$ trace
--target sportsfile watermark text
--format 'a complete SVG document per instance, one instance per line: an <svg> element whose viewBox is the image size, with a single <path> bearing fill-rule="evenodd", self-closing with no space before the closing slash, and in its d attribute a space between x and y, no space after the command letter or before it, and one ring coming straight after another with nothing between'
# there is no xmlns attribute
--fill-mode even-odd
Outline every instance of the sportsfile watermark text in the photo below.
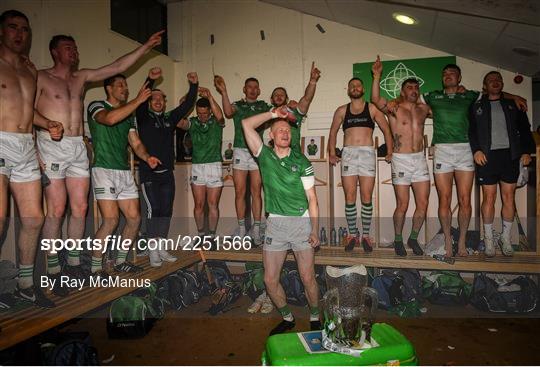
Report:
<svg viewBox="0 0 540 367"><path fill-rule="evenodd" d="M185 236L179 235L176 240L163 238L147 239L142 238L135 241L137 248L142 251L147 250L156 250L160 249L173 251L180 250L184 251L215 250L231 251L250 250L252 246L252 242L249 237L231 236ZM109 250L117 250L128 251L132 246L134 241L128 238L124 238L120 235L109 235L104 239L92 239L88 237L84 239L42 239L40 245L42 250L54 254L62 250L75 251L81 251L85 250L105 253Z"/></svg>

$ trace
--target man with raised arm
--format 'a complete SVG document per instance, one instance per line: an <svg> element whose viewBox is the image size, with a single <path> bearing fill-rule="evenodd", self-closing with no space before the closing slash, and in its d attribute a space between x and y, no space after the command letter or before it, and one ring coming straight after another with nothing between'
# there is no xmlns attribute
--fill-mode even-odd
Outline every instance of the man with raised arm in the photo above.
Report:
<svg viewBox="0 0 540 367"><path fill-rule="evenodd" d="M139 170L139 175L142 193L147 205L147 236L151 239L156 239L158 243L160 238L164 239L168 237L172 214L175 194L174 161L174 134L180 120L187 115L194 105L198 88L198 75L194 71L187 74L189 89L186 97L179 102L178 106L170 111L166 112L166 97L162 90L153 89L154 81L161 77L161 68L157 67L150 70L148 78L152 94L148 101L139 105L136 111L137 129L142 142L147 149L148 153L158 158L162 163L153 169L145 162L140 159ZM156 267L161 266L162 261L173 262L178 259L168 253L164 245L160 245L158 249L148 248L150 265Z"/></svg>
<svg viewBox="0 0 540 367"><path fill-rule="evenodd" d="M7 10L0 15L0 237L3 233L8 213L9 191L11 191L20 216L20 232L18 238L19 260L19 277L15 296L44 308L55 307L54 303L45 297L39 288L34 286L33 275L37 244L43 221L41 178L32 132L32 125L34 117L34 105L37 72L25 55L30 47L31 31L28 19L24 14L16 10ZM43 119L40 126L47 130L52 139L60 139L62 135L62 124Z"/></svg>
<svg viewBox="0 0 540 367"><path fill-rule="evenodd" d="M294 149L301 150L301 138L300 131L302 122L308 111L315 94L317 83L320 77L320 70L315 67L315 63L312 62L310 74L310 79L304 93L304 95L298 102L295 107L290 108L288 119L291 125L291 148ZM280 107L289 104L289 98L286 89L283 87L276 87L271 94L271 102L274 107Z"/></svg>
<svg viewBox="0 0 540 367"><path fill-rule="evenodd" d="M225 123L221 109L210 92L207 88L199 88L201 97L196 103L196 117L182 120L178 125L181 129L188 130L192 139L193 147L192 167L190 180L194 202L194 217L200 238L206 235L205 228L204 208L208 205L208 226L209 234L214 240L216 233L219 217L219 203L223 187L223 176L221 150L223 130Z"/></svg>
<svg viewBox="0 0 540 367"><path fill-rule="evenodd" d="M408 255L403 243L402 231L409 202L409 188L412 187L416 206L413 218L412 229L407 243L415 255L422 255L423 251L417 241L418 235L426 216L428 204L430 187L430 178L425 155L423 142L425 119L432 114L429 106L417 103L420 94L418 81L414 79L408 79L403 82L400 93L402 100L399 107L395 113L391 113L387 107L387 100L380 96L380 83L383 66L378 55L376 61L372 66L373 78L371 101L388 117L393 138L392 171L392 181L396 197L396 208L393 215L395 235L394 244L394 249L397 255L402 256Z"/></svg>
<svg viewBox="0 0 540 367"><path fill-rule="evenodd" d="M126 220L125 226L122 233L122 239L130 240L132 245L138 233L140 221L140 208L138 192L128 161L128 145L132 147L133 152L152 169L162 163L159 159L149 154L140 139L135 127L133 112L151 96L151 90L147 88L148 82L143 85L136 98L128 102L129 92L125 76L119 74L105 79L104 84L107 100L92 101L88 107L88 120L93 141L94 157L92 172L92 181L94 193L102 218L102 222L95 235L95 241L100 241L104 245L106 237L114 232L119 222L119 211L123 214ZM125 260L130 248L122 247L118 251L114 269L119 272L137 272L143 269ZM92 256L91 270L92 276L109 276L102 268L102 249L95 249Z"/></svg>
<svg viewBox="0 0 540 367"><path fill-rule="evenodd" d="M251 233L255 243L260 244L260 229L262 209L261 181L261 177L257 163L247 147L244 138L244 134L242 130L242 120L248 117L270 110L271 106L265 102L257 99L260 94L259 81L255 78L251 77L245 80L243 91L245 98L231 104L228 94L225 82L223 77L215 75L214 82L216 89L222 96L222 104L224 113L227 118L233 118L235 131L234 138L233 169L233 179L235 190L235 204L237 217L239 228L239 236L243 238L246 234L245 220L246 216L246 205L245 201L247 180L249 175L252 213L253 215L253 224ZM263 129L262 126L258 131L262 138Z"/></svg>
<svg viewBox="0 0 540 367"><path fill-rule="evenodd" d="M86 147L83 141L83 123L84 95L86 83L101 81L116 74L122 73L153 48L161 43L162 31L152 35L146 43L108 65L95 69L79 69L79 55L75 41L71 36L61 35L53 36L49 44L49 50L54 63L53 67L39 71L35 107L39 113L34 118L39 123L45 118L62 122L65 129L63 139L55 142L43 131L38 131L37 136L38 151L45 168L45 172L51 183L44 189L47 205L47 214L43 228L43 238L54 239L61 237L61 225L67 201L69 197L70 216L67 229L67 237L71 239L80 239L84 236L85 218L88 206L88 192L90 183L89 164ZM79 251L73 249L69 254L63 273L78 278L84 278L80 262ZM57 254L48 253L47 258L49 276L58 277L62 271ZM60 288L58 281L53 291L58 294L66 294L65 290Z"/></svg>
<svg viewBox="0 0 540 367"><path fill-rule="evenodd" d="M314 248L319 247L318 226L318 204L315 188L314 169L310 162L300 151L290 148L291 130L288 120L288 112L286 106L244 119L242 123L247 145L258 161L265 190L265 209L269 213L263 250L264 278L267 293L284 319L271 331L270 335L282 333L293 328L296 322L287 304L285 293L280 283L281 269L289 249L293 249L309 305L311 330L320 330L318 302L319 296L314 267ZM265 145L256 129L271 119L270 137L274 142L273 149Z"/></svg>
<svg viewBox="0 0 540 367"><path fill-rule="evenodd" d="M336 155L336 143L338 130L342 125L344 136L341 167L342 184L345 196L345 214L349 229L345 247L345 251L351 251L357 245L361 243L365 252L371 252L373 248L370 231L373 208L372 198L375 181L376 163L377 159L373 145L373 133L376 122L383 133L388 150L386 160L390 163L393 147L392 138L388 122L384 115L375 105L364 100L364 88L362 80L353 77L349 82L347 92L351 102L341 106L335 111L328 139L328 154L330 164L336 165L339 159ZM357 196L357 183L359 184L361 200L362 237L360 237L356 222L357 218L356 200Z"/></svg>

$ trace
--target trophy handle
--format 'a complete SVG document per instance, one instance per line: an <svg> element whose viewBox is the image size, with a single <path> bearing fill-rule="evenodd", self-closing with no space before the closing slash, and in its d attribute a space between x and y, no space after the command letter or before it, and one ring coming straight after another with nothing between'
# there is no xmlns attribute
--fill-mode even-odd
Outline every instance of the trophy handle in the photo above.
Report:
<svg viewBox="0 0 540 367"><path fill-rule="evenodd" d="M365 297L367 297L371 299L371 306L369 316L370 322L373 314L374 315L377 309L378 305L378 295L376 291L372 288L368 287L364 287L362 290L362 294L363 293Z"/></svg>

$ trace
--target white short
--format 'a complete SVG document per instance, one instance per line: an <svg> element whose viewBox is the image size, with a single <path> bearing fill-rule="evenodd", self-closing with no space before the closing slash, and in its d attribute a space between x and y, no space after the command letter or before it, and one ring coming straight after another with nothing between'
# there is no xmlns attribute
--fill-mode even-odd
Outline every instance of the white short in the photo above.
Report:
<svg viewBox="0 0 540 367"><path fill-rule="evenodd" d="M443 173L448 173L456 171L474 171L475 169L473 155L469 143L457 143L453 144L436 144L433 159L433 170L434 174Z"/></svg>
<svg viewBox="0 0 540 367"><path fill-rule="evenodd" d="M392 183L395 185L409 185L416 182L430 181L430 178L426 158L423 151L416 153L393 153L391 165L392 173Z"/></svg>
<svg viewBox="0 0 540 367"><path fill-rule="evenodd" d="M132 174L130 170L125 170L107 169L99 167L94 167L92 170L92 182L94 195L97 200L117 200L138 199L139 196L137 187Z"/></svg>
<svg viewBox="0 0 540 367"><path fill-rule="evenodd" d="M311 222L307 209L303 216L283 216L272 214L269 215L266 221L265 237L265 241L263 246L263 250L268 251L286 251L291 249L294 251L300 251L307 250L312 248L308 241L312 229Z"/></svg>
<svg viewBox="0 0 540 367"><path fill-rule="evenodd" d="M259 169L258 165L253 156L247 148L237 148L235 147L233 151L233 169L244 170L257 170Z"/></svg>
<svg viewBox="0 0 540 367"><path fill-rule="evenodd" d="M5 175L12 182L28 182L40 180L41 176L39 165L37 158L37 154L32 134L16 133L4 132L0 131L0 175Z"/></svg>
<svg viewBox="0 0 540 367"><path fill-rule="evenodd" d="M42 161L45 165L45 172L50 179L63 179L66 177L78 177L85 178L90 176L89 169L89 162L86 148L82 136L72 137L64 135L60 141L53 141L48 132L40 131L37 134L37 141L38 151Z"/></svg>
<svg viewBox="0 0 540 367"><path fill-rule="evenodd" d="M215 162L211 163L197 164L192 164L190 180L191 184L197 185L206 186L210 188L223 187L223 175L222 166L221 162Z"/></svg>
<svg viewBox="0 0 540 367"><path fill-rule="evenodd" d="M341 176L360 176L375 177L376 158L375 151L372 146L347 146L342 149L341 164Z"/></svg>

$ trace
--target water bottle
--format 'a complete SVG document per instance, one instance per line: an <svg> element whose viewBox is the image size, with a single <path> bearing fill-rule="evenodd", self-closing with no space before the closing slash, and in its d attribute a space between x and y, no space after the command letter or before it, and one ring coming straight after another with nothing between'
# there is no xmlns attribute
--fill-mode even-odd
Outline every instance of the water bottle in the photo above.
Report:
<svg viewBox="0 0 540 367"><path fill-rule="evenodd" d="M335 227L333 227L330 232L330 246L336 246L337 244L336 236L336 232Z"/></svg>
<svg viewBox="0 0 540 367"><path fill-rule="evenodd" d="M320 231L320 244L323 246L327 245L326 231L324 227L322 227Z"/></svg>
<svg viewBox="0 0 540 367"><path fill-rule="evenodd" d="M343 228L341 227L339 227L338 236L338 246L341 246L343 242Z"/></svg>

